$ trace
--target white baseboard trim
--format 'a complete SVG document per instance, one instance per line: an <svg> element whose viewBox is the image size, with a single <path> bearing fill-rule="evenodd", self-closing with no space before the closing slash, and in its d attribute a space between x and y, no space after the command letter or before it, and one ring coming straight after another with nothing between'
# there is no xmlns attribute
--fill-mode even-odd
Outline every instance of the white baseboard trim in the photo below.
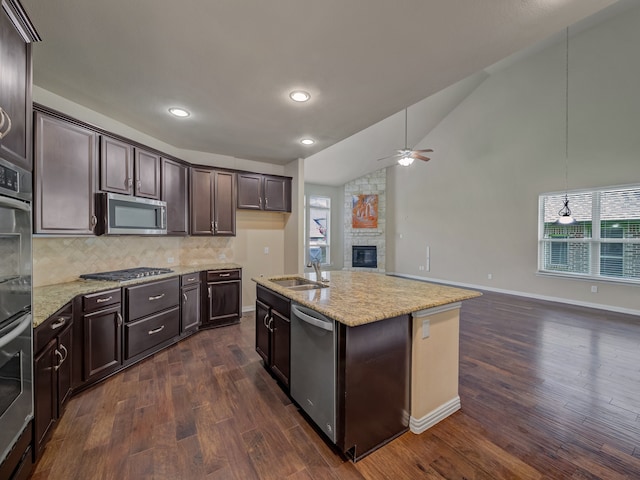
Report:
<svg viewBox="0 0 640 480"><path fill-rule="evenodd" d="M242 309L242 313L246 313L255 311L255 306L243 306Z"/></svg>
<svg viewBox="0 0 640 480"><path fill-rule="evenodd" d="M563 298L510 290L489 287L485 285L478 285L439 279L435 278L387 272L387 275L396 276L420 281L451 285L465 288L469 288L483 290L535 299L591 308L619 313L634 315L640 315L640 310L619 307L588 302L579 301Z"/></svg>
<svg viewBox="0 0 640 480"><path fill-rule="evenodd" d="M439 407L433 410L418 420L412 416L410 418L410 429L412 433L417 434L422 433L431 427L460 409L461 408L460 397L456 395L456 397L445 403Z"/></svg>

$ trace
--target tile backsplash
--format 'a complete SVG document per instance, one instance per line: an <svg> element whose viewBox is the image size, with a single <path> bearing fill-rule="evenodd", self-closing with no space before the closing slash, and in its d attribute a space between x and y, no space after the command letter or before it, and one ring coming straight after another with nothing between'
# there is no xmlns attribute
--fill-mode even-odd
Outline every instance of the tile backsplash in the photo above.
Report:
<svg viewBox="0 0 640 480"><path fill-rule="evenodd" d="M233 238L225 237L152 237L130 236L103 236L99 237L33 238L33 286L41 286L74 281L82 274L145 266L150 267L170 267L174 265L201 265L219 262L234 262Z"/></svg>

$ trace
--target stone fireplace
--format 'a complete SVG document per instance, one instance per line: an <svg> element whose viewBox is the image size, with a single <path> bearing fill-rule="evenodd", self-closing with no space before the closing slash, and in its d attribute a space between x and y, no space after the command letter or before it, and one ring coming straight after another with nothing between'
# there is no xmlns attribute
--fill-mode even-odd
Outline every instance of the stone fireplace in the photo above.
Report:
<svg viewBox="0 0 640 480"><path fill-rule="evenodd" d="M386 169L382 169L345 184L344 225L344 269L349 270L385 272L385 238L386 216ZM364 195L378 195L378 219L376 228L354 228L352 222L353 196ZM361 266L363 258L368 266ZM374 254L375 262L370 258Z"/></svg>

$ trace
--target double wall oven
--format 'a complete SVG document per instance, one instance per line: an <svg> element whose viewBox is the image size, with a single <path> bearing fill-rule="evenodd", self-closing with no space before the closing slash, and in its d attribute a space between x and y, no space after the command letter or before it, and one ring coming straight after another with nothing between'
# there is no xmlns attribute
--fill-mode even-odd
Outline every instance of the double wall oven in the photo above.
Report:
<svg viewBox="0 0 640 480"><path fill-rule="evenodd" d="M1 159L0 160L0 464L4 461L16 442L33 417L33 380L32 324L31 307L32 300L31 263L31 206L32 192L31 173Z"/></svg>

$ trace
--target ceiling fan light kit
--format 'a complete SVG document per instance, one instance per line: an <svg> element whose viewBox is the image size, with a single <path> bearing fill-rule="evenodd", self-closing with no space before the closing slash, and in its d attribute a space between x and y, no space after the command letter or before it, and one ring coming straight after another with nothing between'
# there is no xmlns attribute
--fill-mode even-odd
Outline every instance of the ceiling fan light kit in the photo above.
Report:
<svg viewBox="0 0 640 480"><path fill-rule="evenodd" d="M431 159L421 154L434 151L431 149L423 149L421 150L409 149L407 145L407 123L408 109L405 108L405 145L403 149L399 150L394 154L383 157L377 160L378 161L384 160L397 157L397 163L401 166L409 166L417 159L424 161L428 161Z"/></svg>

